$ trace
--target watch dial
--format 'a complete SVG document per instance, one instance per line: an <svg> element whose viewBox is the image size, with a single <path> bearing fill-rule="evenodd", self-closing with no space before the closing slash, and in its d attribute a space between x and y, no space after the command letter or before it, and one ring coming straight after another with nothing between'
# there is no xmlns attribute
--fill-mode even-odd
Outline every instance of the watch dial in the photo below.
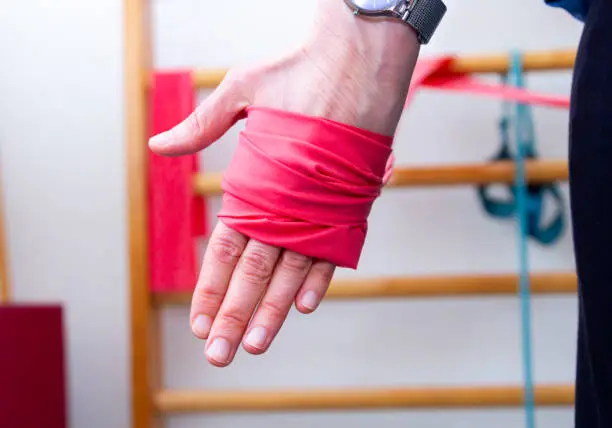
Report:
<svg viewBox="0 0 612 428"><path fill-rule="evenodd" d="M401 0L351 0L357 7L367 10L373 11L384 10L394 6L398 4Z"/></svg>

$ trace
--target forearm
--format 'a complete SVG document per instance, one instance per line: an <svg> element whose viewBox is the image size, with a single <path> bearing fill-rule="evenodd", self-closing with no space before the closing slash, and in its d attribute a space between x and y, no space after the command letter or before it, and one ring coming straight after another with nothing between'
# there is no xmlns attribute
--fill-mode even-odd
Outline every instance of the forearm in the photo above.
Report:
<svg viewBox="0 0 612 428"><path fill-rule="evenodd" d="M404 103L420 48L416 34L412 28L403 23L388 19L372 19L362 16L356 17L342 0L319 0L314 32L309 45L313 47L307 51L316 57L312 59L322 68L328 79L338 83L343 94L342 105L354 107L360 116L368 115L371 130L385 133L393 133L401 115Z"/></svg>

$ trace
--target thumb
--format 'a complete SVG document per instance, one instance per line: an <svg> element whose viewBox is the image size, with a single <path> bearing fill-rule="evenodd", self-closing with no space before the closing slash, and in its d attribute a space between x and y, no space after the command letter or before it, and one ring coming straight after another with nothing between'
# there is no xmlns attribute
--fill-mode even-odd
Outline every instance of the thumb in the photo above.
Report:
<svg viewBox="0 0 612 428"><path fill-rule="evenodd" d="M183 121L171 129L152 137L149 141L149 146L152 151L161 155L172 156L190 154L195 153L209 146L221 137L242 117L243 111L249 104L248 98L245 94L246 85L243 79L236 77L236 72L230 72L214 92L208 97Z"/></svg>

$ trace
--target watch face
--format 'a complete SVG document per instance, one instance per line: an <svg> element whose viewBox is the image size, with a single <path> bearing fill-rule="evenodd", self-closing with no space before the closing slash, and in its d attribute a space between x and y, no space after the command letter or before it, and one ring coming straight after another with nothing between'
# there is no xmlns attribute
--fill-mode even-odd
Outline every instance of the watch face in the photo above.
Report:
<svg viewBox="0 0 612 428"><path fill-rule="evenodd" d="M395 6L403 0L351 0L355 5L360 8L369 11L379 11L388 9Z"/></svg>

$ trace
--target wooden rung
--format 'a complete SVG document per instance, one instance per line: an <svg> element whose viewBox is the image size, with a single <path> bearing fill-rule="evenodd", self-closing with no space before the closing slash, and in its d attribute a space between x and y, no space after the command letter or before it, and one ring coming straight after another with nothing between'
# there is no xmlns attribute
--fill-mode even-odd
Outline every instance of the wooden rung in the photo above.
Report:
<svg viewBox="0 0 612 428"><path fill-rule="evenodd" d="M576 55L576 49L562 49L560 50L538 51L525 53L523 57L523 70L531 72L540 71L568 70L574 67ZM510 64L510 58L508 54L499 54L495 55L461 56L451 65L451 70L458 73L503 73L508 71Z"/></svg>
<svg viewBox="0 0 612 428"><path fill-rule="evenodd" d="M564 50L557 50L525 53L523 60L524 69L531 72L536 71L565 70L573 68L576 54L576 49L566 49ZM451 65L451 71L459 73L502 73L507 71L509 67L509 54L498 54L496 55L491 55L459 56ZM194 85L199 88L212 88L217 86L222 80L227 73L227 69L207 69L193 71Z"/></svg>
<svg viewBox="0 0 612 428"><path fill-rule="evenodd" d="M511 161L498 161L496 162L454 165L409 167L395 168L393 175L387 187L391 188L410 187L444 186L470 185L492 183L510 183L514 181L515 173L515 163ZM568 163L564 160L538 160L526 162L526 178L531 183L541 183L557 181L566 181L568 177ZM222 193L221 185L222 173L210 173L208 174L196 174L194 178L194 192L199 195L210 196L218 195Z"/></svg>
<svg viewBox="0 0 612 428"><path fill-rule="evenodd" d="M205 196L217 196L222 194L221 184L223 173L207 173L205 174L199 173L194 175L193 183L194 189L195 194Z"/></svg>
<svg viewBox="0 0 612 428"><path fill-rule="evenodd" d="M419 298L428 297L488 296L499 295L512 295L517 293L519 276L512 274L488 275L399 277L341 280L334 280L326 295L325 299L343 300L360 299L411 297ZM535 273L530 276L530 286L533 294L571 294L577 292L577 279L575 273ZM191 300L191 292L165 292L152 294L152 298L156 306L179 305L187 305Z"/></svg>
<svg viewBox="0 0 612 428"><path fill-rule="evenodd" d="M388 187L427 186L441 186L498 183L512 183L515 178L515 163L511 161L499 161L490 163L427 167L397 168L390 181ZM540 160L526 162L526 178L531 183L543 183L568 179L568 162L560 160Z"/></svg>
<svg viewBox="0 0 612 428"><path fill-rule="evenodd" d="M216 412L291 411L360 410L400 408L456 408L515 407L523 405L523 390L521 386L496 386L492 387L408 388L346 389L256 391L160 391L154 396L155 406L160 413ZM574 402L574 388L570 385L548 385L536 387L534 391L536 406L571 406Z"/></svg>

